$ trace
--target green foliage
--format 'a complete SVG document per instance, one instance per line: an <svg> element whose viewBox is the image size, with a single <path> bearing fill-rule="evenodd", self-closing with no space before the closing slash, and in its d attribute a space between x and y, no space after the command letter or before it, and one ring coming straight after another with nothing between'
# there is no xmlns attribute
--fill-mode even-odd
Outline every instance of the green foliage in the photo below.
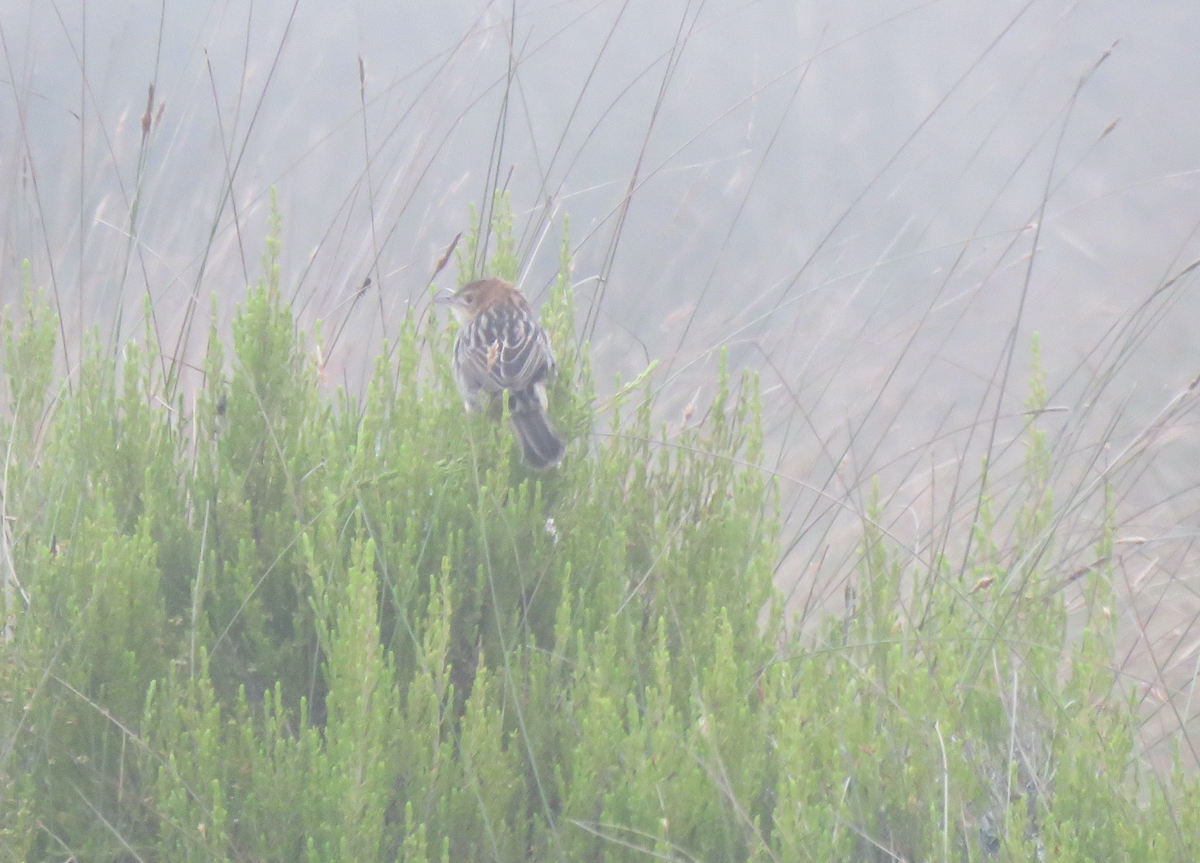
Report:
<svg viewBox="0 0 1200 863"><path fill-rule="evenodd" d="M722 362L717 396L702 423L669 440L654 424L649 375L618 393L608 435L596 437L588 348L576 342L566 245L561 277L541 309L561 368L549 396L555 423L571 441L560 469L534 474L521 465L505 426L464 415L449 366L452 331L439 319L403 321L361 400L322 397L317 355L280 297L276 219L259 283L250 288L233 324L230 349L211 331L203 387L190 414L157 376L158 357L131 344L118 361L90 345L73 390L51 397L55 320L34 300L4 329L8 388L5 546L21 589L4 592L10 636L0 644L0 860L740 860L1194 860L1200 792L1191 778L1149 788L1133 769L1133 724L1113 686L1109 528L1083 581L1087 613L1081 636L1068 639L1059 574L1046 567L1055 521L1046 437L1029 430L1024 499L1005 540L985 491L960 573L942 556L919 573L889 545L877 500L868 512L855 596L848 613L813 644L786 637L772 578L777 549L771 483L756 466L763 446L756 380L731 381ZM498 200L492 273L516 274L507 201ZM1040 373L1035 371L1031 413L1045 406ZM463 260L472 261L480 242L468 236Z"/></svg>
<svg viewBox="0 0 1200 863"><path fill-rule="evenodd" d="M6 318L2 326L6 374L9 396L7 418L9 422L1 426L5 433L3 439L8 442L6 463L26 463L32 458L34 445L42 421L53 371L53 359L58 321L51 313L43 295L33 290L29 278L29 268L26 262L25 304L22 310L23 324L18 328L14 319Z"/></svg>

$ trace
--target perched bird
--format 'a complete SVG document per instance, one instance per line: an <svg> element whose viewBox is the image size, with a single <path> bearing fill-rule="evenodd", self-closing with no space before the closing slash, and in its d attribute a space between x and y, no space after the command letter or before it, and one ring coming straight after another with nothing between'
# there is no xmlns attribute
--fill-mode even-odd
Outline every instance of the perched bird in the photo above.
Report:
<svg viewBox="0 0 1200 863"><path fill-rule="evenodd" d="M454 372L468 411L479 409L499 410L501 392L508 391L511 423L526 462L532 468L541 470L557 464L565 453L565 442L547 419L545 383L554 373L555 365L549 339L522 293L510 283L497 278L472 281L446 299L461 322L455 345Z"/></svg>

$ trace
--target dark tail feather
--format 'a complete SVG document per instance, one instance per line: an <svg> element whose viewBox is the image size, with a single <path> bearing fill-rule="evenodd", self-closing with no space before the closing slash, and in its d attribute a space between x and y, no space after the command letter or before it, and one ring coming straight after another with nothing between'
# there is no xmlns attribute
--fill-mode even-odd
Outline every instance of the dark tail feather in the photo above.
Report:
<svg viewBox="0 0 1200 863"><path fill-rule="evenodd" d="M536 395L530 400L510 398L511 422L522 451L524 459L529 466L537 470L542 470L556 465L565 454L565 444L562 438L549 422L544 409Z"/></svg>

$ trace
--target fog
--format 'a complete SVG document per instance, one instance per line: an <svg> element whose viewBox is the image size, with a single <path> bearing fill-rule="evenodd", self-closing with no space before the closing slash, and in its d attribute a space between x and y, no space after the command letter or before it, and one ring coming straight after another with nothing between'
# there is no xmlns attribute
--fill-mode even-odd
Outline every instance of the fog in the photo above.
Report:
<svg viewBox="0 0 1200 863"><path fill-rule="evenodd" d="M860 511L874 477L897 514L888 527L921 558L936 525L956 519L983 454L1019 460L1033 333L1041 333L1060 483L1094 490L1108 466L1137 451L1138 463L1116 474L1125 536L1146 540L1126 569L1166 565L1174 599L1154 612L1155 642L1195 620L1190 542L1196 530L1197 436L1187 387L1200 371L1196 278L1179 274L1200 255L1200 20L1189 0L1154 2L682 2L596 0L495 3L0 2L1 301L11 309L21 292L23 260L59 306L66 338L64 365L78 362L82 330L96 324L106 338L140 337L144 297L152 298L158 339L194 364L202 351L213 295L222 325L259 272L272 188L282 210L282 281L303 329L347 330L325 359L327 378L359 391L379 345L413 305L425 306L436 262L497 185L510 191L527 294L541 298L557 267L564 217L568 218L581 331L591 340L601 394L656 362L662 418L671 434L685 424L686 405L711 395L720 347L733 369L759 372L768 430L768 466L779 475L787 549L780 583L823 604L837 596L854 551L841 515ZM841 544L837 577L812 590L825 551ZM1139 581L1132 596L1156 604L1160 595ZM1082 553L1063 525L1062 554ZM1130 631L1148 625L1130 600ZM453 286L453 265L435 283Z"/></svg>

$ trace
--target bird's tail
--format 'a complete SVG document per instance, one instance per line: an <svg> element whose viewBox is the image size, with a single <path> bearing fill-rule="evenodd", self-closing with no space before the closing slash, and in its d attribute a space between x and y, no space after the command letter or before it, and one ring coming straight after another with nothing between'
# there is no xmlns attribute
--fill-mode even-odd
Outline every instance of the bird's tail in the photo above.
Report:
<svg viewBox="0 0 1200 863"><path fill-rule="evenodd" d="M538 471L557 465L565 453L565 442L548 420L544 404L544 396L539 385L519 392L510 392L509 405L511 423L527 464Z"/></svg>

